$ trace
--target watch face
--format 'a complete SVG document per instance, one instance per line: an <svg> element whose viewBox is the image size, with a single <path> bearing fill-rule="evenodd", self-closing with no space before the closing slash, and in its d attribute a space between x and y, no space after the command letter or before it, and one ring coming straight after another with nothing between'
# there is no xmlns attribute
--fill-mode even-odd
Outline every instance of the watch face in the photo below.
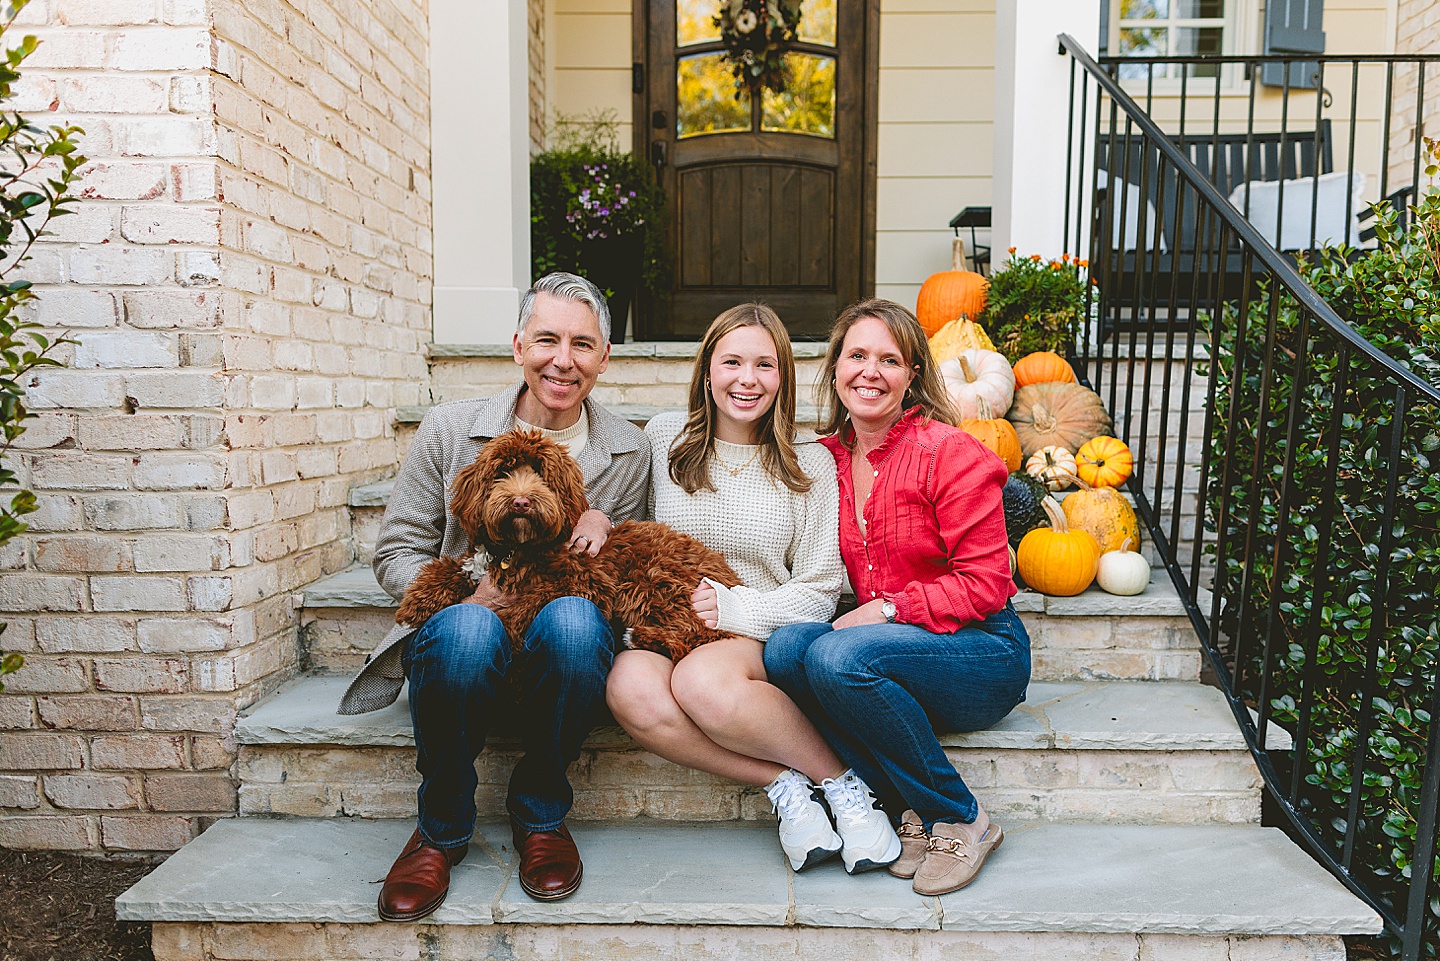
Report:
<svg viewBox="0 0 1440 961"><path fill-rule="evenodd" d="M888 622L894 622L896 615L896 607L892 601L887 600L882 603L882 614Z"/></svg>

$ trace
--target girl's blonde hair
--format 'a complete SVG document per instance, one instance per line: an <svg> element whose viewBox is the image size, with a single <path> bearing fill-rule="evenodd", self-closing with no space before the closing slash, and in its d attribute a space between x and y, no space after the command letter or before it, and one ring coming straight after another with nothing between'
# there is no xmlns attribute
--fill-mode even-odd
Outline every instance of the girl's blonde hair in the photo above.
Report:
<svg viewBox="0 0 1440 961"><path fill-rule="evenodd" d="M794 446L796 399L796 369L788 332L776 313L763 303L747 303L728 309L715 319L702 338L689 389L687 423L669 449L669 472L673 481L688 493L715 489L710 477L709 465L714 449L716 418L715 402L709 388L709 368L717 344L727 334L743 327L756 326L768 333L775 346L780 378L774 403L760 421L761 463L766 471L796 493L807 492L812 482L800 466Z"/></svg>
<svg viewBox="0 0 1440 961"><path fill-rule="evenodd" d="M900 350L905 366L915 372L902 402L905 410L918 405L924 418L958 426L960 418L946 390L928 346L928 342L923 329L913 313L900 304L882 299L871 299L847 307L838 317L832 329L820 379L816 386L817 399L823 411L820 430L822 434L837 434L848 419L848 413L840 401L835 382L837 365L847 334L856 323L865 318L874 318L884 323Z"/></svg>

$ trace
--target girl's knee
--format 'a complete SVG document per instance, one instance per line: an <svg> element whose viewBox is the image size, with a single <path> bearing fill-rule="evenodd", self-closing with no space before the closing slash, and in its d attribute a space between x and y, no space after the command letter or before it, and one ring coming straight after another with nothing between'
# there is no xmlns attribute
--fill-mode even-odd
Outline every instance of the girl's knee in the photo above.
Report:
<svg viewBox="0 0 1440 961"><path fill-rule="evenodd" d="M693 654L678 663L671 677L670 689L678 706L703 729L724 729L743 711L746 688L753 681L730 665L698 659Z"/></svg>
<svg viewBox="0 0 1440 961"><path fill-rule="evenodd" d="M662 673L639 666L623 657L615 665L608 676L605 693L607 705L615 718L632 736L646 740L683 722L683 713L671 693L668 680Z"/></svg>

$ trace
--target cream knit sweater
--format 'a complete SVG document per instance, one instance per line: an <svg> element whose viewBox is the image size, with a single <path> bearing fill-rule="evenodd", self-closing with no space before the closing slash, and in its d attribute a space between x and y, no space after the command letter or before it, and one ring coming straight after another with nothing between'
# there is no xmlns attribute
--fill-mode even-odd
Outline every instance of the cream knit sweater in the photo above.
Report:
<svg viewBox="0 0 1440 961"><path fill-rule="evenodd" d="M653 457L650 517L692 536L723 555L741 579L743 586L728 589L716 584L720 631L765 640L778 627L794 622L832 620L844 577L838 542L839 499L833 455L817 442L796 444L800 466L815 482L806 494L797 494L767 474L758 455L735 476L712 456L709 472L716 491L701 490L689 495L669 475L669 448L685 424L685 414L672 412L658 415L646 426ZM716 453L731 470L747 463L758 448L715 440Z"/></svg>

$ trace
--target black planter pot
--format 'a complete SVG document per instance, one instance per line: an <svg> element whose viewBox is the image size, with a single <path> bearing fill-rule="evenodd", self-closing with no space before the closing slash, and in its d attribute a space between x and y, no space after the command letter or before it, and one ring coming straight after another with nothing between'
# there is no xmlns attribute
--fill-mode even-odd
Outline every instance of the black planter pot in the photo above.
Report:
<svg viewBox="0 0 1440 961"><path fill-rule="evenodd" d="M643 245L641 236L633 234L612 238L596 239L582 242L581 265L586 276L603 291L608 291L608 305L611 316L611 343L624 342L627 318L639 285Z"/></svg>

